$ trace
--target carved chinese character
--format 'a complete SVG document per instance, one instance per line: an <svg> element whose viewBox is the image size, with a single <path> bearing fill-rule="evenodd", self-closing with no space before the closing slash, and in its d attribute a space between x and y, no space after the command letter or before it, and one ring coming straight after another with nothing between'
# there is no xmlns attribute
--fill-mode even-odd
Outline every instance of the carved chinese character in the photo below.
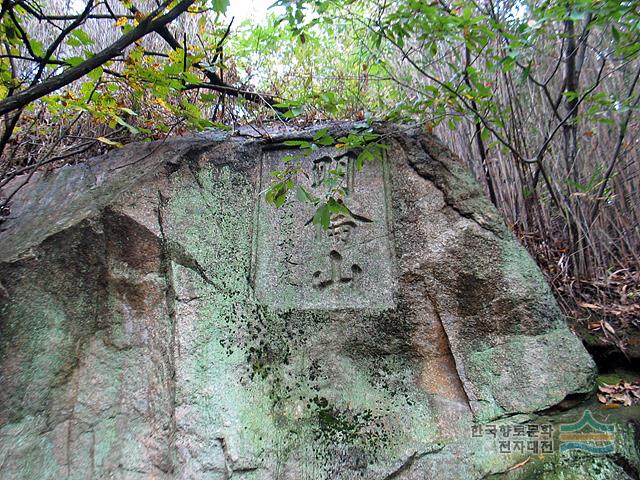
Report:
<svg viewBox="0 0 640 480"><path fill-rule="evenodd" d="M350 218L341 214L332 216L328 232L328 236L332 239L334 244L342 245L346 245L349 241L353 232L356 227L356 223Z"/></svg>
<svg viewBox="0 0 640 480"><path fill-rule="evenodd" d="M347 194L352 193L354 186L354 163L353 154L349 152L336 157L324 156L318 159L314 160L312 168L312 187L317 188L325 184L330 179L332 175L338 178L343 177L345 181L343 185L343 188Z"/></svg>
<svg viewBox="0 0 640 480"><path fill-rule="evenodd" d="M325 156L318 159L313 162L312 173L312 187L319 187L327 180L333 159L329 156Z"/></svg>
<svg viewBox="0 0 640 480"><path fill-rule="evenodd" d="M357 170L357 152L328 147L314 150L300 162L297 180L308 196L318 201L304 205L287 202L278 209L272 208L262 195L255 231L255 250L253 276L256 298L264 304L279 308L322 309L360 309L374 307L391 308L395 306L395 281L392 268L393 256L388 228L385 166L380 162L367 162L361 170ZM279 170L289 161L285 152L267 150L263 156L260 192L273 183L272 171Z"/></svg>
<svg viewBox="0 0 640 480"><path fill-rule="evenodd" d="M331 240L332 249L329 253L329 266L328 271L324 272L320 270L313 273L312 283L314 288L322 290L333 285L341 285L348 284L352 286L356 284L358 279L363 272L361 267L355 263L348 267L343 265L343 257L341 251L352 239L355 234L357 227L357 222L372 222L368 219L357 215L334 214L331 219L329 228L326 233Z"/></svg>
<svg viewBox="0 0 640 480"><path fill-rule="evenodd" d="M320 271L316 271L313 275L313 279L312 281L314 288L323 289L327 288L333 285L348 284L354 285L363 271L360 266L353 263L347 272L343 272L342 258L341 254L333 249L329 254L330 266L330 271L328 275Z"/></svg>

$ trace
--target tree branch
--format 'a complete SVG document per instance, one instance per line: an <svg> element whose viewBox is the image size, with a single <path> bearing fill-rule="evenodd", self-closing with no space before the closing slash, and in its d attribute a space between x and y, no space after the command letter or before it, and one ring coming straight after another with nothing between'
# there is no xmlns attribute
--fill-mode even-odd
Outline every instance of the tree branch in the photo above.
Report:
<svg viewBox="0 0 640 480"><path fill-rule="evenodd" d="M166 0L163 4L151 14L141 21L138 26L133 29L111 45L75 67L71 67L60 74L15 94L0 102L0 116L23 107L34 101L59 89L82 77L122 53L124 49L150 32L156 31L174 20L183 13L193 4L196 0L183 0L177 4L167 14L157 17L171 1Z"/></svg>
<svg viewBox="0 0 640 480"><path fill-rule="evenodd" d="M591 225L595 220L609 180L620 156L620 152L625 138L629 122L635 109L640 102L640 96L638 96L627 112L621 124L617 142L610 162L601 184L590 217ZM631 86L629 92L628 98L631 98L633 94L640 77L640 68L638 68Z"/></svg>

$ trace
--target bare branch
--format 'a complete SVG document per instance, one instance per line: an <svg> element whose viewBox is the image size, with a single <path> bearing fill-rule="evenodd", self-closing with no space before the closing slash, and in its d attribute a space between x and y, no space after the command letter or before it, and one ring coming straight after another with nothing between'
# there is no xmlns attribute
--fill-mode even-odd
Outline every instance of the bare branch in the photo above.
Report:
<svg viewBox="0 0 640 480"><path fill-rule="evenodd" d="M595 221L609 180L620 156L621 150L630 120L635 110L640 102L640 94L626 112L626 113L620 126L617 142L608 167L601 184L592 210L590 218L592 223ZM640 67L639 67L629 90L628 99L632 98L634 92L637 84L640 78Z"/></svg>

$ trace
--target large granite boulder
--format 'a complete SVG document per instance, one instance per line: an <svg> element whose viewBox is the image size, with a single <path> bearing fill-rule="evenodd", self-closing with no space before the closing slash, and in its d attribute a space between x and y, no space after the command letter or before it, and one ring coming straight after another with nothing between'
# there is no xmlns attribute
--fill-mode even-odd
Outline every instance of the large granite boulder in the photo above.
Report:
<svg viewBox="0 0 640 480"><path fill-rule="evenodd" d="M190 479L479 478L506 470L522 456L500 454L494 441L471 433L484 422L528 422L534 414L593 388L594 364L578 339L569 331L541 273L456 158L434 137L411 127L378 126L388 146L384 160L370 161L357 172L350 152L327 146L304 158L300 182L317 195L322 194L322 177L333 168L344 168L348 204L354 215L334 215L327 231L312 224L313 207L290 198L280 210L265 202L264 193L291 150L285 139L310 137L312 130L258 137L212 134L130 146L81 163L36 176L13 199L10 218L0 226L0 471L1 479L118 478ZM336 134L356 127L338 123L327 127ZM2 192L6 195L24 180L19 179Z"/></svg>

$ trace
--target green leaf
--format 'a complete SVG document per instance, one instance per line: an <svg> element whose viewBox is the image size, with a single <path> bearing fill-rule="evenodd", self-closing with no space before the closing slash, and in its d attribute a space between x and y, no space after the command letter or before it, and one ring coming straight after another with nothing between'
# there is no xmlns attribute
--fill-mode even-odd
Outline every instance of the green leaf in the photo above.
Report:
<svg viewBox="0 0 640 480"><path fill-rule="evenodd" d="M104 72L102 68L100 67L99 67L89 72L88 77L93 80L96 81L102 76Z"/></svg>
<svg viewBox="0 0 640 480"><path fill-rule="evenodd" d="M284 163L288 163L294 160L305 158L305 157L304 153L303 155L290 155L284 156L283 155L282 160Z"/></svg>
<svg viewBox="0 0 640 480"><path fill-rule="evenodd" d="M36 39L31 39L30 41L31 47L33 51L34 54L39 57L43 57L45 52L44 48L42 43Z"/></svg>
<svg viewBox="0 0 640 480"><path fill-rule="evenodd" d="M137 134L139 133L139 129L128 123L125 120L118 116L114 116L117 123L125 127L133 134Z"/></svg>
<svg viewBox="0 0 640 480"><path fill-rule="evenodd" d="M213 10L218 13L225 13L230 3L230 0L211 0L211 5Z"/></svg>
<svg viewBox="0 0 640 480"><path fill-rule="evenodd" d="M306 203L314 204L317 203L318 199L305 190L302 186L297 186L296 191L296 198L300 201Z"/></svg>
<svg viewBox="0 0 640 480"><path fill-rule="evenodd" d="M529 187L524 187L522 191L522 194L525 199L531 198L535 193L535 190Z"/></svg>
<svg viewBox="0 0 640 480"><path fill-rule="evenodd" d="M78 65L85 61L85 59L83 57L75 56L65 59L65 61L66 63L73 67Z"/></svg>
<svg viewBox="0 0 640 480"><path fill-rule="evenodd" d="M607 125L614 125L615 123L615 121L613 119L604 117L597 120L598 122L599 123Z"/></svg>
<svg viewBox="0 0 640 480"><path fill-rule="evenodd" d="M95 82L86 82L82 84L80 88L80 92L85 99L88 99L91 94L94 93L95 86ZM95 95L95 97L99 97L99 95Z"/></svg>
<svg viewBox="0 0 640 480"><path fill-rule="evenodd" d="M367 148L366 148L357 156L356 161L356 167L358 171L362 170L363 167L366 160L367 161L374 160L375 158L372 152Z"/></svg>
<svg viewBox="0 0 640 480"><path fill-rule="evenodd" d="M182 75L183 79L187 82L195 84L199 84L201 81L199 76L193 73L189 72L183 72Z"/></svg>
<svg viewBox="0 0 640 480"><path fill-rule="evenodd" d="M332 136L328 135L328 133L326 129L321 129L323 130L318 131L313 137L314 142L324 146L332 145L335 143L335 139Z"/></svg>
<svg viewBox="0 0 640 480"><path fill-rule="evenodd" d="M82 46L82 43L80 41L73 37L70 37L66 39L65 43L70 46L73 47L78 47Z"/></svg>
<svg viewBox="0 0 640 480"><path fill-rule="evenodd" d="M611 29L612 36L615 42L618 43L620 42L620 34L618 30L612 24Z"/></svg>
<svg viewBox="0 0 640 480"><path fill-rule="evenodd" d="M94 43L93 39L83 30L78 28L70 32L69 36L66 41L67 44L74 47L85 46L90 45Z"/></svg>
<svg viewBox="0 0 640 480"><path fill-rule="evenodd" d="M569 15L569 19L575 21L579 21L584 19L585 18L585 14L584 12L574 11Z"/></svg>
<svg viewBox="0 0 640 480"><path fill-rule="evenodd" d="M270 187L265 196L265 200L269 203L274 204L278 208L283 206L287 198L287 194L290 188L293 184L292 179L287 181L277 183Z"/></svg>
<svg viewBox="0 0 640 480"><path fill-rule="evenodd" d="M574 100L578 98L578 93L574 91L566 91L561 94L569 101L570 101Z"/></svg>
<svg viewBox="0 0 640 480"><path fill-rule="evenodd" d="M312 222L315 225L319 225L325 230L329 228L330 224L331 212L329 206L325 203L317 209L313 217Z"/></svg>
<svg viewBox="0 0 640 480"><path fill-rule="evenodd" d="M272 187L268 189L265 195L265 200L267 203L274 204L275 191L276 190ZM272 174L273 176L273 171Z"/></svg>
<svg viewBox="0 0 640 480"><path fill-rule="evenodd" d="M312 144L311 143L307 141L297 140L288 140L282 143L287 146L296 146L300 148L301 149L308 149L312 148Z"/></svg>
<svg viewBox="0 0 640 480"><path fill-rule="evenodd" d="M168 76L181 74L183 70L183 68L182 64L178 63L169 63L164 66L162 71L163 73L164 74Z"/></svg>
<svg viewBox="0 0 640 480"><path fill-rule="evenodd" d="M286 192L281 193L275 197L274 202L277 208L281 208L285 202L287 197Z"/></svg>
<svg viewBox="0 0 640 480"><path fill-rule="evenodd" d="M349 208L341 202L338 201L334 198L330 198L327 203L330 213L349 215L351 216L353 215Z"/></svg>

